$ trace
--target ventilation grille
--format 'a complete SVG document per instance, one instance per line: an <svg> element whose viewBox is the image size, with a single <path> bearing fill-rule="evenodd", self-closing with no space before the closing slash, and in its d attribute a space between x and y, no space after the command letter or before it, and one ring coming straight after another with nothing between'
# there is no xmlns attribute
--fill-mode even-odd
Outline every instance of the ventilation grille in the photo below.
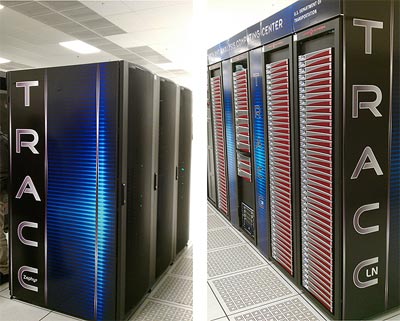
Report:
<svg viewBox="0 0 400 321"><path fill-rule="evenodd" d="M303 259L302 266L302 285L321 302L333 314L333 219L332 200L333 196L332 179L332 74L332 49L330 48L299 56L300 131L301 171L301 203L302 255Z"/></svg>
<svg viewBox="0 0 400 321"><path fill-rule="evenodd" d="M291 201L292 195L291 191L292 187L291 176L291 161L290 152L291 148L290 133L289 75L289 69L288 60L286 59L271 63L266 65L267 93L268 127L270 174L271 225L271 237L272 257L286 270L293 276L293 251L292 218L292 206Z"/></svg>
<svg viewBox="0 0 400 321"><path fill-rule="evenodd" d="M221 83L221 79L220 75L215 77L211 78L211 98L213 115L214 129L214 133L216 156L216 169L217 185L218 207L226 216L228 213L227 198L227 194L226 165L225 145L224 130L224 123L222 105Z"/></svg>

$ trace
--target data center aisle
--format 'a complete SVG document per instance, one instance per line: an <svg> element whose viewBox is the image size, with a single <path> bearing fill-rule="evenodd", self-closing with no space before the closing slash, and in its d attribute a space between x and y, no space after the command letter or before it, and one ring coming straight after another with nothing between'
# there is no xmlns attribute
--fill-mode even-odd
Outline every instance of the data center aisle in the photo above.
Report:
<svg viewBox="0 0 400 321"><path fill-rule="evenodd" d="M292 286L290 282L256 250L251 243L228 223L226 219L210 205L208 205L208 320L229 321L295 321L302 320L306 321L323 320L330 320L306 298L300 290ZM387 316L375 320L400 320L400 310Z"/></svg>
<svg viewBox="0 0 400 321"><path fill-rule="evenodd" d="M185 248L174 263L161 278L152 291L144 301L132 318L129 319L132 321L192 321L193 276L192 261L192 246ZM16 300L9 299L8 283L0 286L0 321L76 321L82 320L76 318Z"/></svg>

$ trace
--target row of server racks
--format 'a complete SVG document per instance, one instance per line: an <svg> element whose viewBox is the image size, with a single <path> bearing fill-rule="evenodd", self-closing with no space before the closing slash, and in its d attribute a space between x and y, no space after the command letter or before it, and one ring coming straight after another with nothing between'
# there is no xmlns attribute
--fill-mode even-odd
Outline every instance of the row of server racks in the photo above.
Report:
<svg viewBox="0 0 400 321"><path fill-rule="evenodd" d="M122 61L7 72L8 100L1 100L2 130L9 130L10 168L9 191L10 235L10 294L13 298L88 320L124 320L129 318L155 284L187 244L189 237L189 205L192 126L192 92L137 65Z"/></svg>
<svg viewBox="0 0 400 321"><path fill-rule="evenodd" d="M398 1L345 1L299 1L209 50L208 55L208 201L256 246L258 250L309 296L330 318L352 320L370 318L400 305L400 162L399 41L400 11Z"/></svg>

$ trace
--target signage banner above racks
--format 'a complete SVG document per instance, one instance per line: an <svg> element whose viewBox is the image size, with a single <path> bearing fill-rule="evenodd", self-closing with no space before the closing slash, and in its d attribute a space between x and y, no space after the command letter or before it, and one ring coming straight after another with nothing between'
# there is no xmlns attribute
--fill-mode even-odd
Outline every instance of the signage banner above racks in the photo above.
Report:
<svg viewBox="0 0 400 321"><path fill-rule="evenodd" d="M219 44L215 46L209 49L208 48L207 54L208 52L208 65L210 65L218 62L222 60L221 55L220 44Z"/></svg>
<svg viewBox="0 0 400 321"><path fill-rule="evenodd" d="M292 18L290 7L288 7L267 18L260 22L261 26L261 45L267 44L273 41L291 34L292 32Z"/></svg>
<svg viewBox="0 0 400 321"><path fill-rule="evenodd" d="M292 28L295 33L312 25L322 22L339 15L342 13L341 8L341 0L307 0L305 1L298 1L294 3L286 9L290 9L292 18Z"/></svg>
<svg viewBox="0 0 400 321"><path fill-rule="evenodd" d="M300 0L258 23L257 23L225 41L215 46L208 50L208 64L210 65L235 56L248 50L264 45L298 31L302 30L308 27L337 16L343 13L342 4L342 0Z"/></svg>
<svg viewBox="0 0 400 321"><path fill-rule="evenodd" d="M255 48L259 47L261 44L261 22L259 22L251 26L246 29L247 37L248 50Z"/></svg>

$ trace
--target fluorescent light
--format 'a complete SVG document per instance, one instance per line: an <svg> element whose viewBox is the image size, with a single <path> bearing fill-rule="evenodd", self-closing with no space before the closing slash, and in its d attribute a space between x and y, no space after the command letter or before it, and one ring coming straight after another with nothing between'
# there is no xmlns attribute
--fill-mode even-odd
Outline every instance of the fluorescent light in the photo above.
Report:
<svg viewBox="0 0 400 321"><path fill-rule="evenodd" d="M101 51L97 48L79 40L76 40L74 41L60 42L59 44L64 47L79 53L84 54L86 54L97 53Z"/></svg>
<svg viewBox="0 0 400 321"><path fill-rule="evenodd" d="M9 63L10 61L10 60L3 58L0 57L0 64Z"/></svg>
<svg viewBox="0 0 400 321"><path fill-rule="evenodd" d="M4 6L2 5L0 5L0 10L4 8Z"/></svg>

